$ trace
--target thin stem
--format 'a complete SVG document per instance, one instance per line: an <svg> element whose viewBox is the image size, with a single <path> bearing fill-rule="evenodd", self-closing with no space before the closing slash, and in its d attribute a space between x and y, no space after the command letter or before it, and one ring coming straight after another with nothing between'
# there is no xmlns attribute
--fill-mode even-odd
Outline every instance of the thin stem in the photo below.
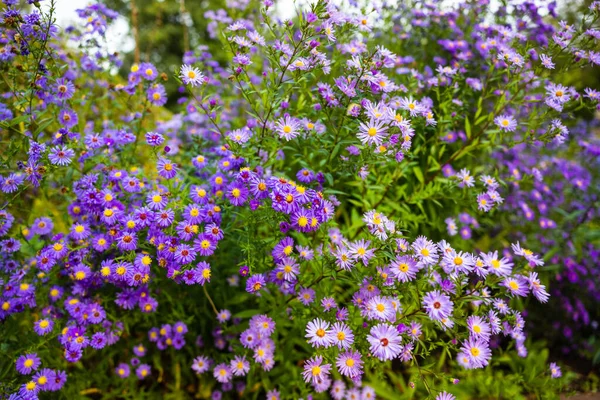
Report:
<svg viewBox="0 0 600 400"><path fill-rule="evenodd" d="M216 315L218 315L218 312L216 307L213 301L206 288L206 286L203 286L203 290L205 295L210 303L212 308Z"/></svg>

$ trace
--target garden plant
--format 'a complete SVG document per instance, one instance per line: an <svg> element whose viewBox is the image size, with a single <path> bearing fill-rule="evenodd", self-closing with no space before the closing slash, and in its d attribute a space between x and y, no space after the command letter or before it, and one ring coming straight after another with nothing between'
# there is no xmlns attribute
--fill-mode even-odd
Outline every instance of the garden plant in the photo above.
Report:
<svg viewBox="0 0 600 400"><path fill-rule="evenodd" d="M56 0L3 0L0 15L0 399L375 399L551 399L572 391L593 391L598 387L600 294L600 127L595 117L600 91L581 85L582 76L596 74L600 61L600 2L594 2L570 24L562 20L554 1L457 1L450 4L423 0L278 2L296 12L285 20L272 0L228 0L225 8L206 11L207 29L214 55L205 42L189 48L180 63L162 71L145 59L124 65L121 54L108 52L107 29L120 15L101 2L78 10L79 22L67 28L56 24ZM166 83L180 88L167 107Z"/></svg>

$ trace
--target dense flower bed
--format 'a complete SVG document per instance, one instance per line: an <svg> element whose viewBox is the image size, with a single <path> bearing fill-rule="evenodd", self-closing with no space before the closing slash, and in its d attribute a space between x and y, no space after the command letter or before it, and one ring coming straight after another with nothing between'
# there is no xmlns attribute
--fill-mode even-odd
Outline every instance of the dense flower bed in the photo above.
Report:
<svg viewBox="0 0 600 400"><path fill-rule="evenodd" d="M587 358L599 357L594 335L598 316L598 179L600 147L596 123L581 117L597 108L600 93L563 84L570 71L600 65L598 21L600 4L595 1L576 27L557 20L555 4L515 3L495 9L485 2L470 2L450 7L420 1L368 8L319 0L299 12L293 20L279 22L270 2L229 1L229 8L207 13L211 37L221 40L230 63L222 65L202 46L184 55L183 64L163 72L147 61L132 65L126 81L114 73L122 61L106 51L104 34L117 13L98 3L79 10L81 26L62 30L53 23L54 9L44 1L19 10L15 1L4 0L0 54L3 94L1 103L0 346L5 361L0 367L0 394L12 399L35 398L60 390L65 397L154 398L166 395L212 398L433 398L441 400L536 393L555 394L566 388L560 365L541 356L543 343L529 340L528 317L542 330L553 326L567 343L560 349ZM492 377L509 363L517 379L500 393L488 394L476 369ZM176 111L164 109L168 97L162 83L172 78L182 83ZM514 356L527 358L531 343L536 353L524 369Z"/></svg>

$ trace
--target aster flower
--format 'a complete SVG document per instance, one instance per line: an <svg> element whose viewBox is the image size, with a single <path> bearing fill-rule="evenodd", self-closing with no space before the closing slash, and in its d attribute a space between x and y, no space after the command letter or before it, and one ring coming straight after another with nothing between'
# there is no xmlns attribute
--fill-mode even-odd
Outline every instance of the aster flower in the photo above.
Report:
<svg viewBox="0 0 600 400"><path fill-rule="evenodd" d="M395 319L396 311L391 301L387 297L379 296L375 296L368 300L365 307L367 312L368 317L372 319L377 319L383 321L388 321L393 322Z"/></svg>
<svg viewBox="0 0 600 400"><path fill-rule="evenodd" d="M370 260L374 255L375 249L369 249L369 244L370 246L371 241L362 239L355 242L350 243L348 247L348 251L350 255L354 258L363 262L363 265L367 266Z"/></svg>
<svg viewBox="0 0 600 400"><path fill-rule="evenodd" d="M69 148L65 145L61 146L53 147L48 154L48 158L52 164L61 166L65 166L70 164L75 154L73 150Z"/></svg>
<svg viewBox="0 0 600 400"><path fill-rule="evenodd" d="M115 371L118 377L119 376L121 378L127 378L130 374L130 369L129 365L124 363L120 363L116 368Z"/></svg>
<svg viewBox="0 0 600 400"><path fill-rule="evenodd" d="M517 275L513 277L508 277L500 284L507 288L510 294L523 297L527 296L529 290L529 284L526 278L520 275Z"/></svg>
<svg viewBox="0 0 600 400"><path fill-rule="evenodd" d="M197 356L193 361L192 368L196 374L201 374L207 371L210 367L210 361L208 357L202 356Z"/></svg>
<svg viewBox="0 0 600 400"><path fill-rule="evenodd" d="M529 283L529 287L532 293L540 302L545 303L547 302L550 296L546 291L545 285L542 285L538 277L538 274L534 272L530 272L527 279Z"/></svg>
<svg viewBox="0 0 600 400"><path fill-rule="evenodd" d="M167 179L173 179L177 174L177 165L173 163L167 158L160 158L157 163L157 170L159 175Z"/></svg>
<svg viewBox="0 0 600 400"><path fill-rule="evenodd" d="M429 292L423 297L423 305L428 315L432 320L437 321L447 318L452 314L453 308L453 304L450 299L447 295L436 290L435 291Z"/></svg>
<svg viewBox="0 0 600 400"><path fill-rule="evenodd" d="M40 359L35 352L30 354L23 355L18 358L16 362L16 368L19 373L24 375L28 375L33 371L37 370L41 363Z"/></svg>
<svg viewBox="0 0 600 400"><path fill-rule="evenodd" d="M425 265L430 265L435 264L438 260L438 250L434 244L434 243L429 240L422 235L415 240L411 246L414 252L416 257L419 262Z"/></svg>
<svg viewBox="0 0 600 400"><path fill-rule="evenodd" d="M488 342L491 334L491 329L488 323L484 321L481 317L477 316L471 316L467 318L467 326L469 330L471 337L475 337L480 338Z"/></svg>
<svg viewBox="0 0 600 400"><path fill-rule="evenodd" d="M541 54L540 56L541 64L547 69L554 69L555 67L555 65L550 57L544 54Z"/></svg>
<svg viewBox="0 0 600 400"><path fill-rule="evenodd" d="M330 335L333 344L338 346L339 349L349 349L354 342L354 335L352 331L345 323L341 322L337 322L333 324L330 330L331 334Z"/></svg>
<svg viewBox="0 0 600 400"><path fill-rule="evenodd" d="M369 335L367 336L367 340L370 344L370 350L373 355L383 361L390 360L400 355L402 338L394 326L387 324L379 324L371 328Z"/></svg>
<svg viewBox="0 0 600 400"><path fill-rule="evenodd" d="M56 81L54 86L54 90L56 97L60 100L68 100L73 96L75 91L75 87L71 81L65 78L61 78Z"/></svg>
<svg viewBox="0 0 600 400"><path fill-rule="evenodd" d="M142 380L149 376L151 373L151 369L150 365L146 364L141 364L137 367L136 372L136 374L138 378L138 379Z"/></svg>
<svg viewBox="0 0 600 400"><path fill-rule="evenodd" d="M65 371L52 371L49 375L48 382L44 389L50 391L56 391L61 390L65 383L67 379L67 375Z"/></svg>
<svg viewBox="0 0 600 400"><path fill-rule="evenodd" d="M551 378L558 378L562 376L561 368L555 363L550 363L549 370L550 368Z"/></svg>
<svg viewBox="0 0 600 400"><path fill-rule="evenodd" d="M515 119L511 116L505 115L500 115L495 118L494 121L498 127L502 130L510 132L514 132L515 131L517 127L517 123Z"/></svg>
<svg viewBox="0 0 600 400"><path fill-rule="evenodd" d="M50 332L52 331L54 324L53 320L48 318L43 318L35 322L34 327L35 332L39 335L45 335Z"/></svg>
<svg viewBox="0 0 600 400"><path fill-rule="evenodd" d="M219 364L214 368L213 373L213 375L217 381L221 382L222 383L226 383L230 381L232 376L231 370L227 364Z"/></svg>
<svg viewBox="0 0 600 400"><path fill-rule="evenodd" d="M283 117L283 118L276 122L275 127L276 128L275 132L282 138L286 139L287 141L291 140L296 137L299 133L300 125L296 120L288 115Z"/></svg>
<svg viewBox="0 0 600 400"><path fill-rule="evenodd" d="M465 355L468 359L468 368L482 368L486 366L491 358L491 351L487 343L483 340L479 338L474 338L472 337L463 343L459 357Z"/></svg>
<svg viewBox="0 0 600 400"><path fill-rule="evenodd" d="M357 136L363 144L379 146L383 143L383 141L387 134L387 128L382 121L371 120L366 124L361 122L359 132Z"/></svg>
<svg viewBox="0 0 600 400"><path fill-rule="evenodd" d="M314 289L310 288L301 288L298 294L298 298L302 304L307 305L311 304L314 301L315 293Z"/></svg>
<svg viewBox="0 0 600 400"><path fill-rule="evenodd" d="M362 375L362 363L360 352L349 350L339 354L336 360L336 365L340 374L351 378Z"/></svg>
<svg viewBox="0 0 600 400"><path fill-rule="evenodd" d="M266 284L266 280L264 275L262 274L254 274L247 280L246 285L246 291L250 293L256 293L260 291Z"/></svg>
<svg viewBox="0 0 600 400"><path fill-rule="evenodd" d="M320 356L316 356L306 361L305 360L303 375L305 382L311 382L317 384L327 379L329 375L331 368L331 364L323 364L323 358Z"/></svg>
<svg viewBox="0 0 600 400"><path fill-rule="evenodd" d="M334 344L334 337L333 337L329 322L317 318L307 324L305 337L308 339L308 343L316 347L329 347Z"/></svg>
<svg viewBox="0 0 600 400"><path fill-rule="evenodd" d="M445 392L441 392L436 396L435 400L456 400L456 397L453 395L449 393Z"/></svg>
<svg viewBox="0 0 600 400"><path fill-rule="evenodd" d="M499 276L509 276L512 272L512 268L513 264L506 258L499 259L497 250L489 253L485 253L481 255L484 264L489 270L492 273Z"/></svg>
<svg viewBox="0 0 600 400"><path fill-rule="evenodd" d="M456 176L459 180L459 187L473 187L475 183L475 179L474 178L471 174L469 170L465 169L461 169L456 175Z"/></svg>
<svg viewBox="0 0 600 400"><path fill-rule="evenodd" d="M205 83L205 78L203 74L196 68L186 64L181 66L181 67L179 76L184 83L195 87Z"/></svg>

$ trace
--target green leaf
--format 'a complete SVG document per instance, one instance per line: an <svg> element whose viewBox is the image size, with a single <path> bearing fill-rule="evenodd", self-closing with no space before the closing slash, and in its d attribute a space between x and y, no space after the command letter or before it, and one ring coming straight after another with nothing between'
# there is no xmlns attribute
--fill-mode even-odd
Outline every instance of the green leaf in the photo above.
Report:
<svg viewBox="0 0 600 400"><path fill-rule="evenodd" d="M465 131L468 139L472 138L471 137L471 127L470 122L468 117L466 117L465 120Z"/></svg>
<svg viewBox="0 0 600 400"><path fill-rule="evenodd" d="M413 171L416 177L422 185L424 182L424 178L423 174L421 170L418 166L414 166L416 167L413 167Z"/></svg>

